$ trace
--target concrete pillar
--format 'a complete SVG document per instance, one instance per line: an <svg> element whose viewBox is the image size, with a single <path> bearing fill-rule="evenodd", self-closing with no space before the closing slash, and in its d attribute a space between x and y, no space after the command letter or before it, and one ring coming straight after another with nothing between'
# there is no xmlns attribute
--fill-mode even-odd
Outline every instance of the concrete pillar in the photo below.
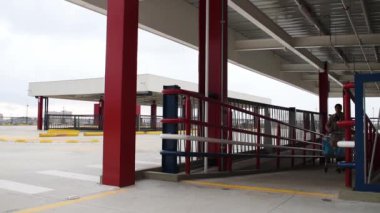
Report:
<svg viewBox="0 0 380 213"><path fill-rule="evenodd" d="M106 106L104 110L104 137L103 160L103 171L102 182L103 184L122 187L135 184L135 119L136 115L135 111L136 103L137 69L138 18L138 0L113 0L107 2L107 34L106 57L105 90L104 102Z"/></svg>

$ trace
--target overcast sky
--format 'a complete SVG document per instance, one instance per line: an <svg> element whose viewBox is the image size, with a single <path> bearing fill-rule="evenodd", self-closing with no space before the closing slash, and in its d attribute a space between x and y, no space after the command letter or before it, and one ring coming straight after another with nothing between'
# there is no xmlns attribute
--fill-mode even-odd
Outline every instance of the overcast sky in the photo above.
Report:
<svg viewBox="0 0 380 213"><path fill-rule="evenodd" d="M29 116L35 116L37 100L27 96L28 82L100 77L104 77L105 63L105 51L106 17L102 15L61 0L1 0L0 5L0 112L7 116L25 116L27 105L29 105ZM148 73L165 76L181 80L197 82L197 51L153 34L140 30L139 37L138 73ZM233 65L229 65L229 89L258 96L268 97L272 99L272 104L314 111L318 110L318 97L312 94L268 78ZM50 110L59 111L63 109L83 114L92 114L93 103L72 101L50 100ZM338 100L331 100L332 104Z"/></svg>

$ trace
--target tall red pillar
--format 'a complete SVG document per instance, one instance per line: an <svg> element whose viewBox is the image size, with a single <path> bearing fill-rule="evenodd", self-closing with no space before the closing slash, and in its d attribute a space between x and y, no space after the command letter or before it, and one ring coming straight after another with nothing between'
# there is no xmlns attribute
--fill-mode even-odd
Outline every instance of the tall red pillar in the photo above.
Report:
<svg viewBox="0 0 380 213"><path fill-rule="evenodd" d="M138 31L138 0L110 0L107 6L107 34L106 57L105 90L104 102L106 106L104 109L104 138L103 161L103 172L102 183L108 185L119 186L119 187L131 185L135 184L135 119L137 72L137 53Z"/></svg>
<svg viewBox="0 0 380 213"><path fill-rule="evenodd" d="M199 8L199 47L199 59L200 57L199 66L199 92L202 93L204 89L207 96L222 102L227 100L227 38L228 32L227 9L227 0L213 1L201 0ZM222 112L220 106L210 103L208 110L208 124L219 126L227 121L227 116L226 112ZM221 138L222 136L221 128L209 128L208 137L215 138ZM220 153L220 145L214 144L209 144L208 151L210 153Z"/></svg>
<svg viewBox="0 0 380 213"><path fill-rule="evenodd" d="M43 97L39 96L38 98L37 96L38 102L38 107L37 122L37 128L38 130L42 130L43 126Z"/></svg>
<svg viewBox="0 0 380 213"><path fill-rule="evenodd" d="M328 67L326 62L324 68L323 72L320 72L319 75L319 108L321 116L320 121L321 129L321 133L326 134L325 124L327 123L328 117L328 98L329 88L328 71Z"/></svg>
<svg viewBox="0 0 380 213"><path fill-rule="evenodd" d="M156 130L157 128L156 124L157 120L157 106L155 101L153 101L151 105L151 128L152 130Z"/></svg>

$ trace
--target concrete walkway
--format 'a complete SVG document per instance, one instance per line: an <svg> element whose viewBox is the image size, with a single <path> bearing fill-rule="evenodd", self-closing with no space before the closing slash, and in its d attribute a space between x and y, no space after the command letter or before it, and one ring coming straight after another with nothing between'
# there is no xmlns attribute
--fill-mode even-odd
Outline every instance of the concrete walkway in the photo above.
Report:
<svg viewBox="0 0 380 213"><path fill-rule="evenodd" d="M338 174L332 170L326 174L320 169L301 170L223 178L186 181L176 183L151 180L138 181L135 186L120 189L115 187L99 185L99 177L102 172L102 143L79 143L75 144L61 143L44 144L38 143L24 143L0 142L0 212L151 212L288 212L379 212L380 204L376 203L359 202L340 200L337 195L343 188L343 174ZM161 141L158 135L138 135L136 150L136 170L155 167L160 165L161 158L159 152L161 148ZM17 135L23 134L22 130L17 127L17 133L8 129L6 133L1 127L0 136L7 133ZM30 134L35 134L31 129Z"/></svg>

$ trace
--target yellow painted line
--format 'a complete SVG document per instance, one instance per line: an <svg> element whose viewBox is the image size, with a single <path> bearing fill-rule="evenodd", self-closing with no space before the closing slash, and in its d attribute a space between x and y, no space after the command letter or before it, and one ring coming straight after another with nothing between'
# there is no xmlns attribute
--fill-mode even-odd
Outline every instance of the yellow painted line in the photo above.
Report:
<svg viewBox="0 0 380 213"><path fill-rule="evenodd" d="M103 132L85 132L84 131L83 136L103 136Z"/></svg>
<svg viewBox="0 0 380 213"><path fill-rule="evenodd" d="M145 134L145 132L143 131L136 131L137 136L138 135Z"/></svg>
<svg viewBox="0 0 380 213"><path fill-rule="evenodd" d="M22 210L17 212L18 213L34 213L41 212L58 208L82 202L87 201L98 199L109 196L117 194L125 190L118 189L118 190L103 192L93 195L82 197L78 199L72 200L68 200L50 204L40 206L32 208Z"/></svg>
<svg viewBox="0 0 380 213"><path fill-rule="evenodd" d="M2 138L4 137L0 138L0 142L8 142L10 140L7 138Z"/></svg>
<svg viewBox="0 0 380 213"><path fill-rule="evenodd" d="M78 140L67 140L64 142L69 143L78 143L80 141Z"/></svg>
<svg viewBox="0 0 380 213"><path fill-rule="evenodd" d="M308 192L296 190L288 189L283 189L264 187L251 186L227 184L214 182L198 181L182 181L189 184L202 186L220 188L232 189L250 191L267 192L269 193L286 194L304 196L308 196L324 198L336 198L337 196L336 194L332 194L316 192Z"/></svg>
<svg viewBox="0 0 380 213"><path fill-rule="evenodd" d="M51 143L54 141L47 139L40 139L40 143Z"/></svg>
<svg viewBox="0 0 380 213"><path fill-rule="evenodd" d="M93 139L88 142L90 142L94 143L101 142L97 139Z"/></svg>
<svg viewBox="0 0 380 213"><path fill-rule="evenodd" d="M147 131L146 134L151 135L159 135L163 133L160 131Z"/></svg>
<svg viewBox="0 0 380 213"><path fill-rule="evenodd" d="M15 142L18 143L27 143L28 142L27 139L15 139Z"/></svg>
<svg viewBox="0 0 380 213"><path fill-rule="evenodd" d="M79 136L79 133L41 133L40 132L39 137L62 137L75 136Z"/></svg>

